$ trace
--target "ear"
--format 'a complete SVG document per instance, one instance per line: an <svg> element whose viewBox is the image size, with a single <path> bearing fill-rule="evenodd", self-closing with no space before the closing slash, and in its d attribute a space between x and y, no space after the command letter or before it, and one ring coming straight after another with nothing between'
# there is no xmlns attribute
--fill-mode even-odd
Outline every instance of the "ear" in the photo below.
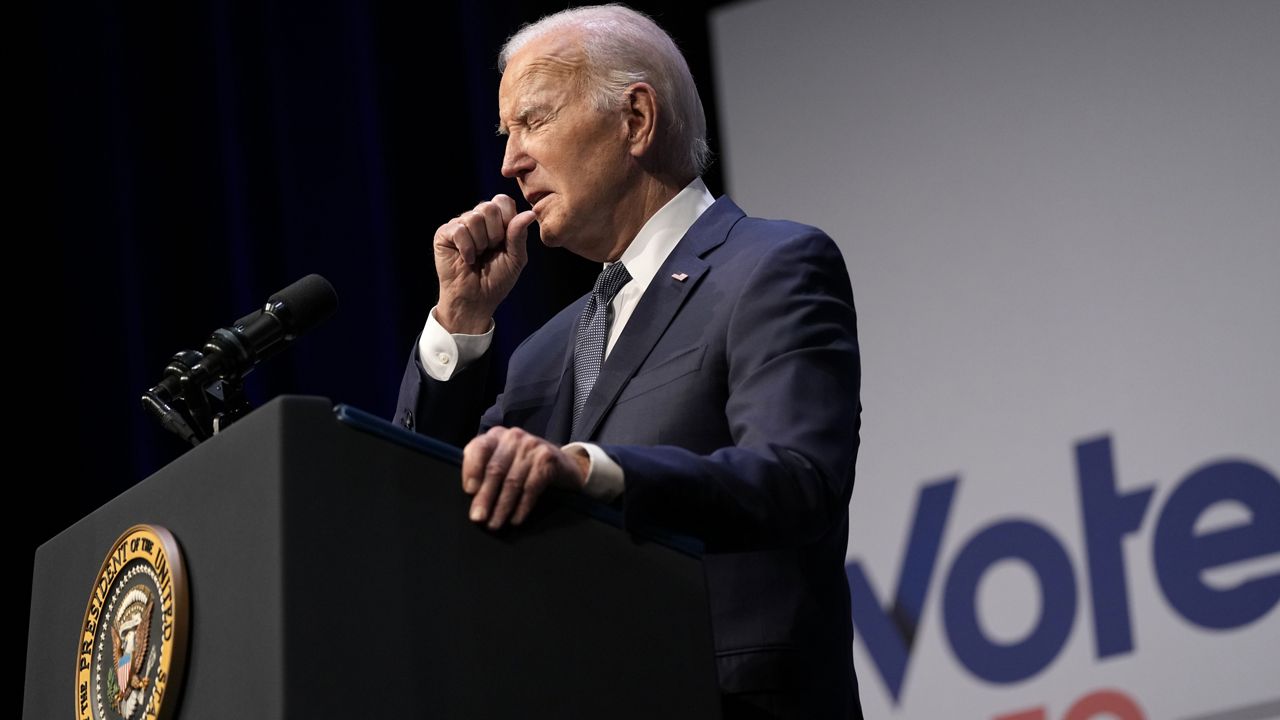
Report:
<svg viewBox="0 0 1280 720"><path fill-rule="evenodd" d="M655 146L659 107L655 91L648 83L640 82L631 85L626 92L625 114L628 131L629 152L633 157L640 158L650 154Z"/></svg>

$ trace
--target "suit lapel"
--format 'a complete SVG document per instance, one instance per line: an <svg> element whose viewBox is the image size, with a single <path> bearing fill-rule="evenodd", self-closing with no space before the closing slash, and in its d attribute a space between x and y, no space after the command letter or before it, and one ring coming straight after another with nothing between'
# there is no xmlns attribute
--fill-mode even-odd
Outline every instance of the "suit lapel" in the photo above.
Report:
<svg viewBox="0 0 1280 720"><path fill-rule="evenodd" d="M569 327L565 335L568 339L561 362L561 376L546 429L542 436L553 443L562 445L570 442L572 423L573 383L573 356L577 319L586 303L587 295L574 303L573 310L568 316Z"/></svg>
<svg viewBox="0 0 1280 720"><path fill-rule="evenodd" d="M571 441L573 383L572 378L572 362L564 367L544 438L559 445L565 444Z"/></svg>
<svg viewBox="0 0 1280 720"><path fill-rule="evenodd" d="M711 266L703 257L726 239L729 229L745 214L730 200L724 196L704 212L690 228L656 273L603 365L584 408L580 427L573 441L580 441L592 438L621 391L647 358L669 325ZM567 373L561 383L561 396L572 396L572 379Z"/></svg>

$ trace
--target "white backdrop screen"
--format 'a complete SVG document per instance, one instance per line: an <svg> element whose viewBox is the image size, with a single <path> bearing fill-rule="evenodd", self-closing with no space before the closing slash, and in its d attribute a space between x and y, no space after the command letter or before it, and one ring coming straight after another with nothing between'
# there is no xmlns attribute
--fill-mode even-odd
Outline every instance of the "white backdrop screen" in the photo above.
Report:
<svg viewBox="0 0 1280 720"><path fill-rule="evenodd" d="M1280 718L1280 277L1280 1L767 1L720 8L712 18L726 180L729 192L750 214L799 220L824 228L843 247L858 304L863 364L863 440L852 507L848 574L854 595L855 657L867 717L952 718Z"/></svg>

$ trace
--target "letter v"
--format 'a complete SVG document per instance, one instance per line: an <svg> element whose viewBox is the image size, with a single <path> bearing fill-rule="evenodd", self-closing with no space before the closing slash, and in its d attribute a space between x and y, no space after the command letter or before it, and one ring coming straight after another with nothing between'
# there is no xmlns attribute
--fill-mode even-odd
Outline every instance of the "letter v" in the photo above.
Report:
<svg viewBox="0 0 1280 720"><path fill-rule="evenodd" d="M958 478L953 477L921 487L893 604L882 608L875 592L860 563L850 563L846 569L851 597L852 619L870 653L894 703L899 699L907 664L919 627L923 609Z"/></svg>

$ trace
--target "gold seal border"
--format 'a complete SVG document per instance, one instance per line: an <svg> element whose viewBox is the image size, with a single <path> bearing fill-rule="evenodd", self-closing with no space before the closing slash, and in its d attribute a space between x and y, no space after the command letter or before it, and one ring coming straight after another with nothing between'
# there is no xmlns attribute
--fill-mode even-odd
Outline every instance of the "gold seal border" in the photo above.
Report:
<svg viewBox="0 0 1280 720"><path fill-rule="evenodd" d="M114 542L95 578L82 622L77 648L75 695L76 717L80 720L93 720L91 683L93 672L94 645L109 591L126 565L137 559L145 559L156 573L160 595L160 609L162 621L161 646L161 662L154 687L143 715L165 720L172 716L176 702L164 702L172 688L174 696L181 687L186 659L189 621L189 601L187 575L180 548L174 537L165 527L139 524L129 528Z"/></svg>

